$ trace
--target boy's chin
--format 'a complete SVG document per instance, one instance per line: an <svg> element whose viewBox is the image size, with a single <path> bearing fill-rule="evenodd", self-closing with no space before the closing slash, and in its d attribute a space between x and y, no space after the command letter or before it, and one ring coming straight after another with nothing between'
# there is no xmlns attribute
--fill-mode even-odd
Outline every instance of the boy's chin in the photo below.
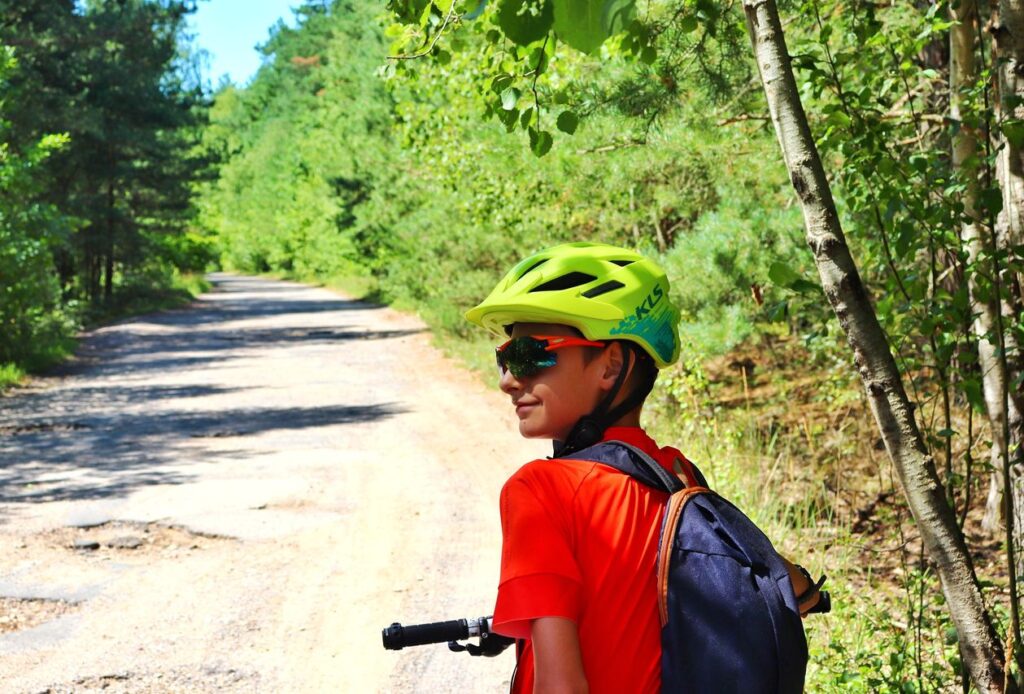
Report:
<svg viewBox="0 0 1024 694"><path fill-rule="evenodd" d="M565 434L561 432L550 431L548 428L531 424L530 422L524 420L519 422L519 433L523 438L532 439L541 439L564 440Z"/></svg>

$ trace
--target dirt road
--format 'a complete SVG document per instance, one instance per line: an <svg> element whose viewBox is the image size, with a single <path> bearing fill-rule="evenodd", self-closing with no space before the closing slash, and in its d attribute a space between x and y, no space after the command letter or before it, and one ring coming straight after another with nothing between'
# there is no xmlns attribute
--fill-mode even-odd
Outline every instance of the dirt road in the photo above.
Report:
<svg viewBox="0 0 1024 694"><path fill-rule="evenodd" d="M506 690L514 657L483 659L450 653L442 645L388 653L381 648L380 629L394 620L413 622L487 614L493 605L500 542L496 500L502 482L518 464L547 452L544 443L519 440L506 400L436 353L416 319L303 285L216 274L217 288L187 309L150 316L98 330L84 341L79 358L62 373L0 399L0 691L5 692L498 692Z"/></svg>

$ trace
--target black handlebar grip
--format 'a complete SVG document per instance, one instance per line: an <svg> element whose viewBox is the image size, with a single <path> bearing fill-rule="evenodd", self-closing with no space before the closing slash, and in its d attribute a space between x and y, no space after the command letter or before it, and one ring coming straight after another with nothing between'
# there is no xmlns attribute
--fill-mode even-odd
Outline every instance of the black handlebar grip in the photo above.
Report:
<svg viewBox="0 0 1024 694"><path fill-rule="evenodd" d="M384 648L390 650L399 650L408 646L415 646L433 643L441 643L469 638L468 623L466 619L441 622L404 626L396 622L382 631L382 636Z"/></svg>

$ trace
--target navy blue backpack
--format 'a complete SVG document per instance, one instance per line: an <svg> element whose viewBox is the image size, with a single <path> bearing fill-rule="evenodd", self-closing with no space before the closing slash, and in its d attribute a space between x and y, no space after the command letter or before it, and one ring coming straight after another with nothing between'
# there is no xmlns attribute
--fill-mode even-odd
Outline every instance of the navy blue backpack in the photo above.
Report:
<svg viewBox="0 0 1024 694"><path fill-rule="evenodd" d="M632 476L642 483L670 494L662 527L657 572L662 633L662 692L770 694L796 694L803 691L808 651L790 570L763 533L738 508L708 488L705 478L689 461L679 460L676 472L690 480L685 484L642 451L624 442L605 441L563 457L602 463Z"/></svg>

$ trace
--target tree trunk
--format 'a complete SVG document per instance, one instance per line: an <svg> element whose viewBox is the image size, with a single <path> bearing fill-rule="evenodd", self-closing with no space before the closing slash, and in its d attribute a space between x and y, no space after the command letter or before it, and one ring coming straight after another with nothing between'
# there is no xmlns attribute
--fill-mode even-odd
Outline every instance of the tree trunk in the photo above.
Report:
<svg viewBox="0 0 1024 694"><path fill-rule="evenodd" d="M107 184L107 202L106 237L104 247L105 265L104 298L106 303L110 304L112 300L115 241L115 197L113 180Z"/></svg>
<svg viewBox="0 0 1024 694"><path fill-rule="evenodd" d="M1024 0L998 0L999 16L991 28L995 41L998 75L1000 114L1001 119L1024 117L1024 102L1019 101L1024 95ZM1021 149L1017 144L1003 141L1006 145L999 158L999 177L1004 200L1002 223L1007 239L1019 245L1024 239L1024 160Z"/></svg>
<svg viewBox="0 0 1024 694"><path fill-rule="evenodd" d="M998 276L1003 295L981 305L972 298L976 314L975 330L979 338L979 362L982 370L986 407L992 428L991 458L993 471L983 524L986 530L994 533L1005 519L1004 480L1004 465L1009 466L1013 515L1014 545L1019 551L1024 537L1024 437L1024 405L1020 392L1011 385L1019 381L1021 366L1019 348L1011 330L1002 329L1003 355L999 349L999 327L1013 322L1020 309L1020 276L1008 269L1004 260ZM1024 21L1024 0L999 0L999 18L990 26L994 37L999 90L999 121L1024 118ZM999 135L996 169L1003 205L995 224L994 237L987 244L980 234L967 246L973 263L984 250L1009 251L1024 240L1024 158L1018 145ZM1019 570L1022 558L1018 550L1017 561Z"/></svg>
<svg viewBox="0 0 1024 694"><path fill-rule="evenodd" d="M815 257L824 290L848 339L872 409L931 561L935 564L959 638L966 668L980 692L1004 692L1004 655L983 601L968 550L920 433L884 332L879 324L845 240L827 180L799 96L774 0L743 0L747 24L770 113L789 173L803 210L808 242Z"/></svg>

